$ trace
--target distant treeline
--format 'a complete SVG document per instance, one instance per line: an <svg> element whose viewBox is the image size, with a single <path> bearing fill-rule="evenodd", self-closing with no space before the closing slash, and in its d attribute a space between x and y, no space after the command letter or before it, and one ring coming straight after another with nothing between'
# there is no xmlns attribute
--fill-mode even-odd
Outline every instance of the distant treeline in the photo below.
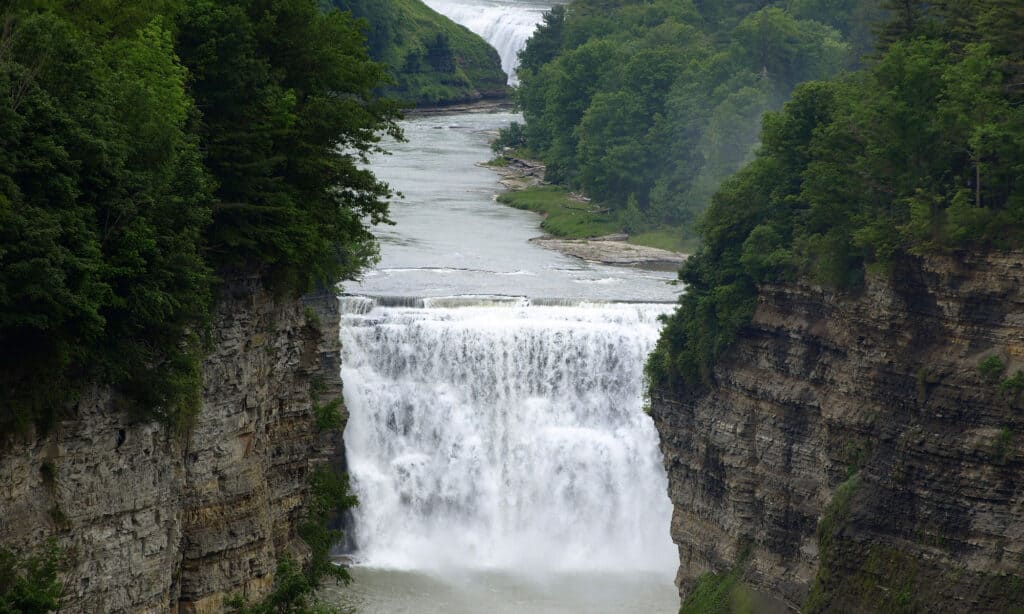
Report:
<svg viewBox="0 0 1024 614"><path fill-rule="evenodd" d="M360 30L350 15L321 8L316 0L163 0L125 3L100 0L13 0L0 13L0 385L0 433L35 423L45 428L90 383L115 385L126 407L181 423L199 407L199 361L219 275L259 274L274 291L288 296L353 275L376 257L376 244L366 225L387 220L388 187L360 164L384 132L398 135L396 107L373 94L386 77L385 69L370 60Z"/></svg>
<svg viewBox="0 0 1024 614"><path fill-rule="evenodd" d="M779 108L799 82L830 77L845 69L856 67L871 45L871 23L880 13L873 0L694 1L690 0L575 0L567 5L553 7L521 55L520 86L517 97L526 121L526 148L548 163L548 179L583 191L614 209L635 208L629 215L644 218L649 226L692 226L721 182L753 157L763 112Z"/></svg>
<svg viewBox="0 0 1024 614"><path fill-rule="evenodd" d="M908 255L1024 247L1024 4L1014 0L902 2L884 2L886 20L878 24L878 49L867 68L830 81L801 84L782 111L766 115L757 158L720 187L701 224L702 247L680 273L688 288L678 311L670 320L648 367L654 385L698 384L709 379L712 362L752 317L758 284L798 278L836 289L856 288L868 273L887 274L894 259Z"/></svg>

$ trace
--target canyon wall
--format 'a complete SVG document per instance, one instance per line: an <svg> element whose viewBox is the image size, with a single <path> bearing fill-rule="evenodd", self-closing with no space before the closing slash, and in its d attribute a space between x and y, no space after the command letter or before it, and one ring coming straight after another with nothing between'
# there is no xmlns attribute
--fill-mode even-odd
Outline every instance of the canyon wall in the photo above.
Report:
<svg viewBox="0 0 1024 614"><path fill-rule="evenodd" d="M329 400L341 397L337 299L326 292L297 301L279 301L264 291L256 278L228 282L211 330L212 347L203 365L204 385L202 410L188 433L177 433L161 424L137 419L118 409L118 400L108 389L93 390L79 401L73 418L63 421L47 438L20 443L0 452L0 545L33 551L53 537L71 557L65 578L65 612L220 612L224 597L236 593L256 598L270 589L277 560L285 554L301 559L309 554L295 532L308 493L307 474L320 463L337 462L341 452L341 432L319 433L313 410L314 399Z"/></svg>
<svg viewBox="0 0 1024 614"><path fill-rule="evenodd" d="M659 431L674 509L671 531L681 557L677 582L684 597L704 574L740 569L745 584L805 611L1006 612L1024 606L1024 400L1014 375L1024 367L1024 254L907 259L885 274L870 275L865 288L856 295L844 295L797 283L763 287L753 320L715 366L711 384L688 390L659 390L652 393L652 415ZM1003 368L983 374L978 365L993 355Z"/></svg>

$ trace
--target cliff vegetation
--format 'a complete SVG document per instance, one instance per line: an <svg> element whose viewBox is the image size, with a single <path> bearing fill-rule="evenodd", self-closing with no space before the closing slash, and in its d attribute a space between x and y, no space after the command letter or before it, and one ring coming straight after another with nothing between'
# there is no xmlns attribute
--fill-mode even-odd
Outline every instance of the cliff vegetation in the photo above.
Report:
<svg viewBox="0 0 1024 614"><path fill-rule="evenodd" d="M481 38L464 27L435 12L420 0L328 0L330 4L359 18L367 36L370 53L373 59L387 65L393 80L384 89L387 95L419 105L439 105L471 101L482 98L505 97L508 93L507 76L502 69L498 52Z"/></svg>
<svg viewBox="0 0 1024 614"><path fill-rule="evenodd" d="M547 163L546 179L584 193L609 210L618 227L634 235L666 227L692 238L695 222L722 181L752 159L758 142L761 115L782 105L799 82L826 78L857 66L870 44L870 23L877 10L871 0L743 2L579 0L551 9L521 55L520 86L515 96L527 123L504 134L512 142Z"/></svg>
<svg viewBox="0 0 1024 614"><path fill-rule="evenodd" d="M386 222L389 188L360 164L385 132L398 136L396 105L374 94L386 78L386 68L370 59L359 25L346 12L321 10L316 0L165 1L123 5L100 1L24 0L8 3L0 16L0 290L0 431L7 434L37 425L45 431L91 382L115 386L126 409L185 425L200 405L200 358L219 276L258 273L278 294L296 296L312 287L353 275L376 257L376 245L367 225Z"/></svg>
<svg viewBox="0 0 1024 614"><path fill-rule="evenodd" d="M800 84L783 110L765 115L757 158L724 183L700 223L702 247L680 273L689 288L650 361L649 374L655 386L693 385L709 381L711 364L752 316L758 287L763 283L801 278L830 288L852 290L861 286L867 271L887 272L898 257L1021 247L1024 239L1024 63L1024 8L1012 2L887 3L889 20L879 25L879 47L867 68L830 81Z"/></svg>
<svg viewBox="0 0 1024 614"><path fill-rule="evenodd" d="M340 435L321 431L345 424L339 408L337 337L316 324L321 314L336 332L338 309L326 292L318 302L307 293L356 275L378 256L370 225L388 222L390 189L365 166L384 134L400 138L398 103L379 97L388 69L371 59L358 21L315 0L164 0L134 4L100 0L14 0L0 8L0 398L0 611L221 611L235 590L253 611L295 611L308 606L320 578L339 573L326 559L333 533L323 526L339 509L354 503L341 477L316 469L337 462ZM331 391L317 413L315 392Z"/></svg>

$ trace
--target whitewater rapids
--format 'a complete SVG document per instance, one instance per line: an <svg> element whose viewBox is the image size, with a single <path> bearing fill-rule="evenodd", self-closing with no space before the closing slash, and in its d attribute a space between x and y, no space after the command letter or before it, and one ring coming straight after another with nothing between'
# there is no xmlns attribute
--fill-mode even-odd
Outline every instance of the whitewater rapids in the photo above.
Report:
<svg viewBox="0 0 1024 614"><path fill-rule="evenodd" d="M658 317L672 307L664 304L590 303L535 305L525 299L454 301L442 299L412 302L407 306L383 306L369 297L342 297L343 380L350 417L344 436L353 488L360 500L352 527L358 563L375 568L442 572L447 569L506 570L518 573L648 571L662 574L674 570L676 553L668 534L671 509L654 426L643 410L643 363L659 335Z"/></svg>

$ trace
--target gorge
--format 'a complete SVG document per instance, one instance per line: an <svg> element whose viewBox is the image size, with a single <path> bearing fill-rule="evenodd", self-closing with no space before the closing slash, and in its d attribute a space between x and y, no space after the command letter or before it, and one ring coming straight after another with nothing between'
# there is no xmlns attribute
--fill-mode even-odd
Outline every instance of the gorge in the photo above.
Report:
<svg viewBox="0 0 1024 614"><path fill-rule="evenodd" d="M611 267L577 260L527 242L538 233L536 215L495 204L498 174L477 164L488 156L488 135L517 117L507 112L417 116L404 124L408 143L395 143L377 165L378 173L406 194L392 206L396 225L381 232L382 261L359 282L346 284L342 305L343 376L349 420L345 433L347 465L360 504L349 527L355 584L331 597L366 612L470 612L673 611L678 603L670 582L676 565L668 531L670 508L653 425L643 410L642 365L659 332L657 316L668 311L677 292L671 272ZM415 603L395 585L415 586L426 595ZM445 183L430 180L447 171Z"/></svg>
<svg viewBox="0 0 1024 614"><path fill-rule="evenodd" d="M674 507L672 534L680 552L679 587L687 595L706 572L724 576L734 569L749 585L783 598L791 607L812 611L889 612L1014 612L1024 594L1024 518L1020 513L1024 492L1020 479L1024 458L1020 396L1007 395L978 369L985 357L997 356L1009 374L1021 367L1024 257L1017 252L986 257L937 257L903 260L896 271L900 284L873 277L860 296L845 296L803 284L776 284L762 289L752 322L715 368L713 386L653 392L652 412L660 434Z"/></svg>
<svg viewBox="0 0 1024 614"><path fill-rule="evenodd" d="M393 25L427 5L402 3L386 24L359 20L327 6L388 10L400 5L361 0L166 0L116 12L103 0L57 0L11 7L0 33L0 601L0 611L254 613L334 609L372 614L923 612L1024 613L1024 88L1024 9L1011 2L710 2L581 0L546 20L517 78L517 53L551 3L538 0L425 0L489 41L433 13L410 39ZM537 156L570 227L586 214L629 234L686 234L694 249L679 272L601 264L545 248L536 214L500 204L497 167ZM523 114L500 103L402 113L387 73L399 65L422 104L506 96L501 62ZM376 33L394 53L384 65L364 43Z"/></svg>

